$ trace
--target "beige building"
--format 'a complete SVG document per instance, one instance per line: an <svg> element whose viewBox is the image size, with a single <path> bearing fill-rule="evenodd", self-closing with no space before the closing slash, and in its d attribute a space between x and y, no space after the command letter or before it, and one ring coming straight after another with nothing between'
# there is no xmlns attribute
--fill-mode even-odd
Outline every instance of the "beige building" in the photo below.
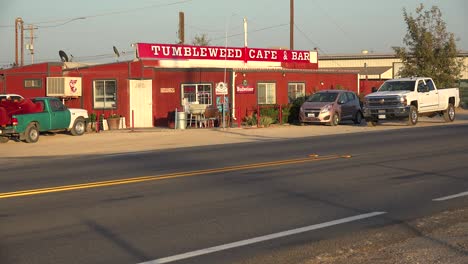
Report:
<svg viewBox="0 0 468 264"><path fill-rule="evenodd" d="M360 54L327 55L319 55L319 69L348 70L358 71L360 75L360 80L381 81L400 77L397 75L402 64L400 59L393 54L388 54L366 53ZM468 52L463 52L459 54L464 60L465 69L464 70L459 84L461 100L468 106Z"/></svg>

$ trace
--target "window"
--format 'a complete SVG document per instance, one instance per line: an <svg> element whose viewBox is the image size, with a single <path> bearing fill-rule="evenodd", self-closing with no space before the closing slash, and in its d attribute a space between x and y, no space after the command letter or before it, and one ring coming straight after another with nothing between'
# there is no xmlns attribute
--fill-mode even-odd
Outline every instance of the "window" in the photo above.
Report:
<svg viewBox="0 0 468 264"><path fill-rule="evenodd" d="M427 79L426 82L427 87L428 85L429 91L434 91L435 89L435 87L432 80L431 79Z"/></svg>
<svg viewBox="0 0 468 264"><path fill-rule="evenodd" d="M339 103L346 104L349 100L348 95L347 97L347 93L342 93L339 97L338 101Z"/></svg>
<svg viewBox="0 0 468 264"><path fill-rule="evenodd" d="M210 105L213 104L212 99L212 88L211 84L183 84L182 87L182 99L186 97L189 103L197 102L200 104L206 104Z"/></svg>
<svg viewBox="0 0 468 264"><path fill-rule="evenodd" d="M420 92L425 92L425 85L423 81L421 79L418 83L418 86L417 91Z"/></svg>
<svg viewBox="0 0 468 264"><path fill-rule="evenodd" d="M305 96L305 83L289 83L288 86L288 97L289 103L292 103L295 99L300 98Z"/></svg>
<svg viewBox="0 0 468 264"><path fill-rule="evenodd" d="M24 82L24 87L27 88L41 88L42 86L42 80L40 79L25 79Z"/></svg>
<svg viewBox="0 0 468 264"><path fill-rule="evenodd" d="M276 102L276 84L274 83L258 83L258 104L275 104Z"/></svg>
<svg viewBox="0 0 468 264"><path fill-rule="evenodd" d="M355 101L357 98L355 94L351 92L347 92L348 100L351 101Z"/></svg>
<svg viewBox="0 0 468 264"><path fill-rule="evenodd" d="M94 96L94 109L115 109L116 107L117 88L117 84L115 80L98 80L93 82Z"/></svg>
<svg viewBox="0 0 468 264"><path fill-rule="evenodd" d="M66 110L66 107L58 100L50 100L49 102L51 109L53 112L64 111Z"/></svg>

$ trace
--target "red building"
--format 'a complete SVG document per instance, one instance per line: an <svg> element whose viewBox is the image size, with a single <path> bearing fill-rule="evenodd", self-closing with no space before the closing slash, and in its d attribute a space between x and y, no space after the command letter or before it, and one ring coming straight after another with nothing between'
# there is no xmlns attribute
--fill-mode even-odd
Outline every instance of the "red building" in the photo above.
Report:
<svg viewBox="0 0 468 264"><path fill-rule="evenodd" d="M284 105L296 98L323 89L347 89L359 93L359 81L357 72L349 71L325 71L318 69L317 53L313 51L297 51L242 48L208 47L141 43L136 46L137 58L132 61L95 65L85 65L73 62L37 64L0 70L0 93L16 93L28 97L51 95L63 98L66 106L84 108L99 115L119 114L125 117L127 127L134 123L135 127L167 126L169 113L175 110L182 111L185 102L220 106L224 100L229 103L230 115L233 121L244 118L248 109L256 109L258 105Z"/></svg>

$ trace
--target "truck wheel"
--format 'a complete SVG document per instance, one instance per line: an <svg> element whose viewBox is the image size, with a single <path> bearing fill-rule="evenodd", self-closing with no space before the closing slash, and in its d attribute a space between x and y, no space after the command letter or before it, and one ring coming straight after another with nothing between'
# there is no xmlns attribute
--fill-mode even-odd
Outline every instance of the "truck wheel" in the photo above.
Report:
<svg viewBox="0 0 468 264"><path fill-rule="evenodd" d="M74 136L80 136L84 134L86 130L86 127L85 122L83 118L80 117L76 119L70 132Z"/></svg>
<svg viewBox="0 0 468 264"><path fill-rule="evenodd" d="M331 116L330 125L333 126L337 126L339 123L339 117L338 113L334 113L332 117Z"/></svg>
<svg viewBox="0 0 468 264"><path fill-rule="evenodd" d="M0 136L0 143L7 143L9 140L9 138L7 137Z"/></svg>
<svg viewBox="0 0 468 264"><path fill-rule="evenodd" d="M410 106L409 114L408 119L408 124L411 125L416 125L416 124L418 120L418 112L415 106L411 105L413 106Z"/></svg>
<svg viewBox="0 0 468 264"><path fill-rule="evenodd" d="M39 131L36 125L34 124L29 124L26 129L24 133L25 142L30 143L36 143L39 139Z"/></svg>
<svg viewBox="0 0 468 264"><path fill-rule="evenodd" d="M448 106L447 110L444 111L444 120L447 122L453 122L455 119L455 109L453 105L453 104L450 103Z"/></svg>
<svg viewBox="0 0 468 264"><path fill-rule="evenodd" d="M359 110L356 114L355 118L353 120L354 123L358 125L361 124L363 117L362 113Z"/></svg>

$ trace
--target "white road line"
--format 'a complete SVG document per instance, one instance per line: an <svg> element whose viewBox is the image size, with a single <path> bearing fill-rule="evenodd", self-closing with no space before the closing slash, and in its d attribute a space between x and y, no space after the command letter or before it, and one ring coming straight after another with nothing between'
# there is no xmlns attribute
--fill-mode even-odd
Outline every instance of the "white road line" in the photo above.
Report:
<svg viewBox="0 0 468 264"><path fill-rule="evenodd" d="M431 200L434 201L443 201L456 198L464 196L467 196L468 194L468 190L467 192L463 192L458 194L448 196L435 199Z"/></svg>
<svg viewBox="0 0 468 264"><path fill-rule="evenodd" d="M373 217L379 215L386 214L386 212L373 212L371 213L363 214L322 223L299 228L281 232L258 237L239 241L218 246L208 248L185 253L167 257L162 258L140 263L141 264L159 264L172 262L193 257L225 250L265 241L293 235L336 225L350 222Z"/></svg>

